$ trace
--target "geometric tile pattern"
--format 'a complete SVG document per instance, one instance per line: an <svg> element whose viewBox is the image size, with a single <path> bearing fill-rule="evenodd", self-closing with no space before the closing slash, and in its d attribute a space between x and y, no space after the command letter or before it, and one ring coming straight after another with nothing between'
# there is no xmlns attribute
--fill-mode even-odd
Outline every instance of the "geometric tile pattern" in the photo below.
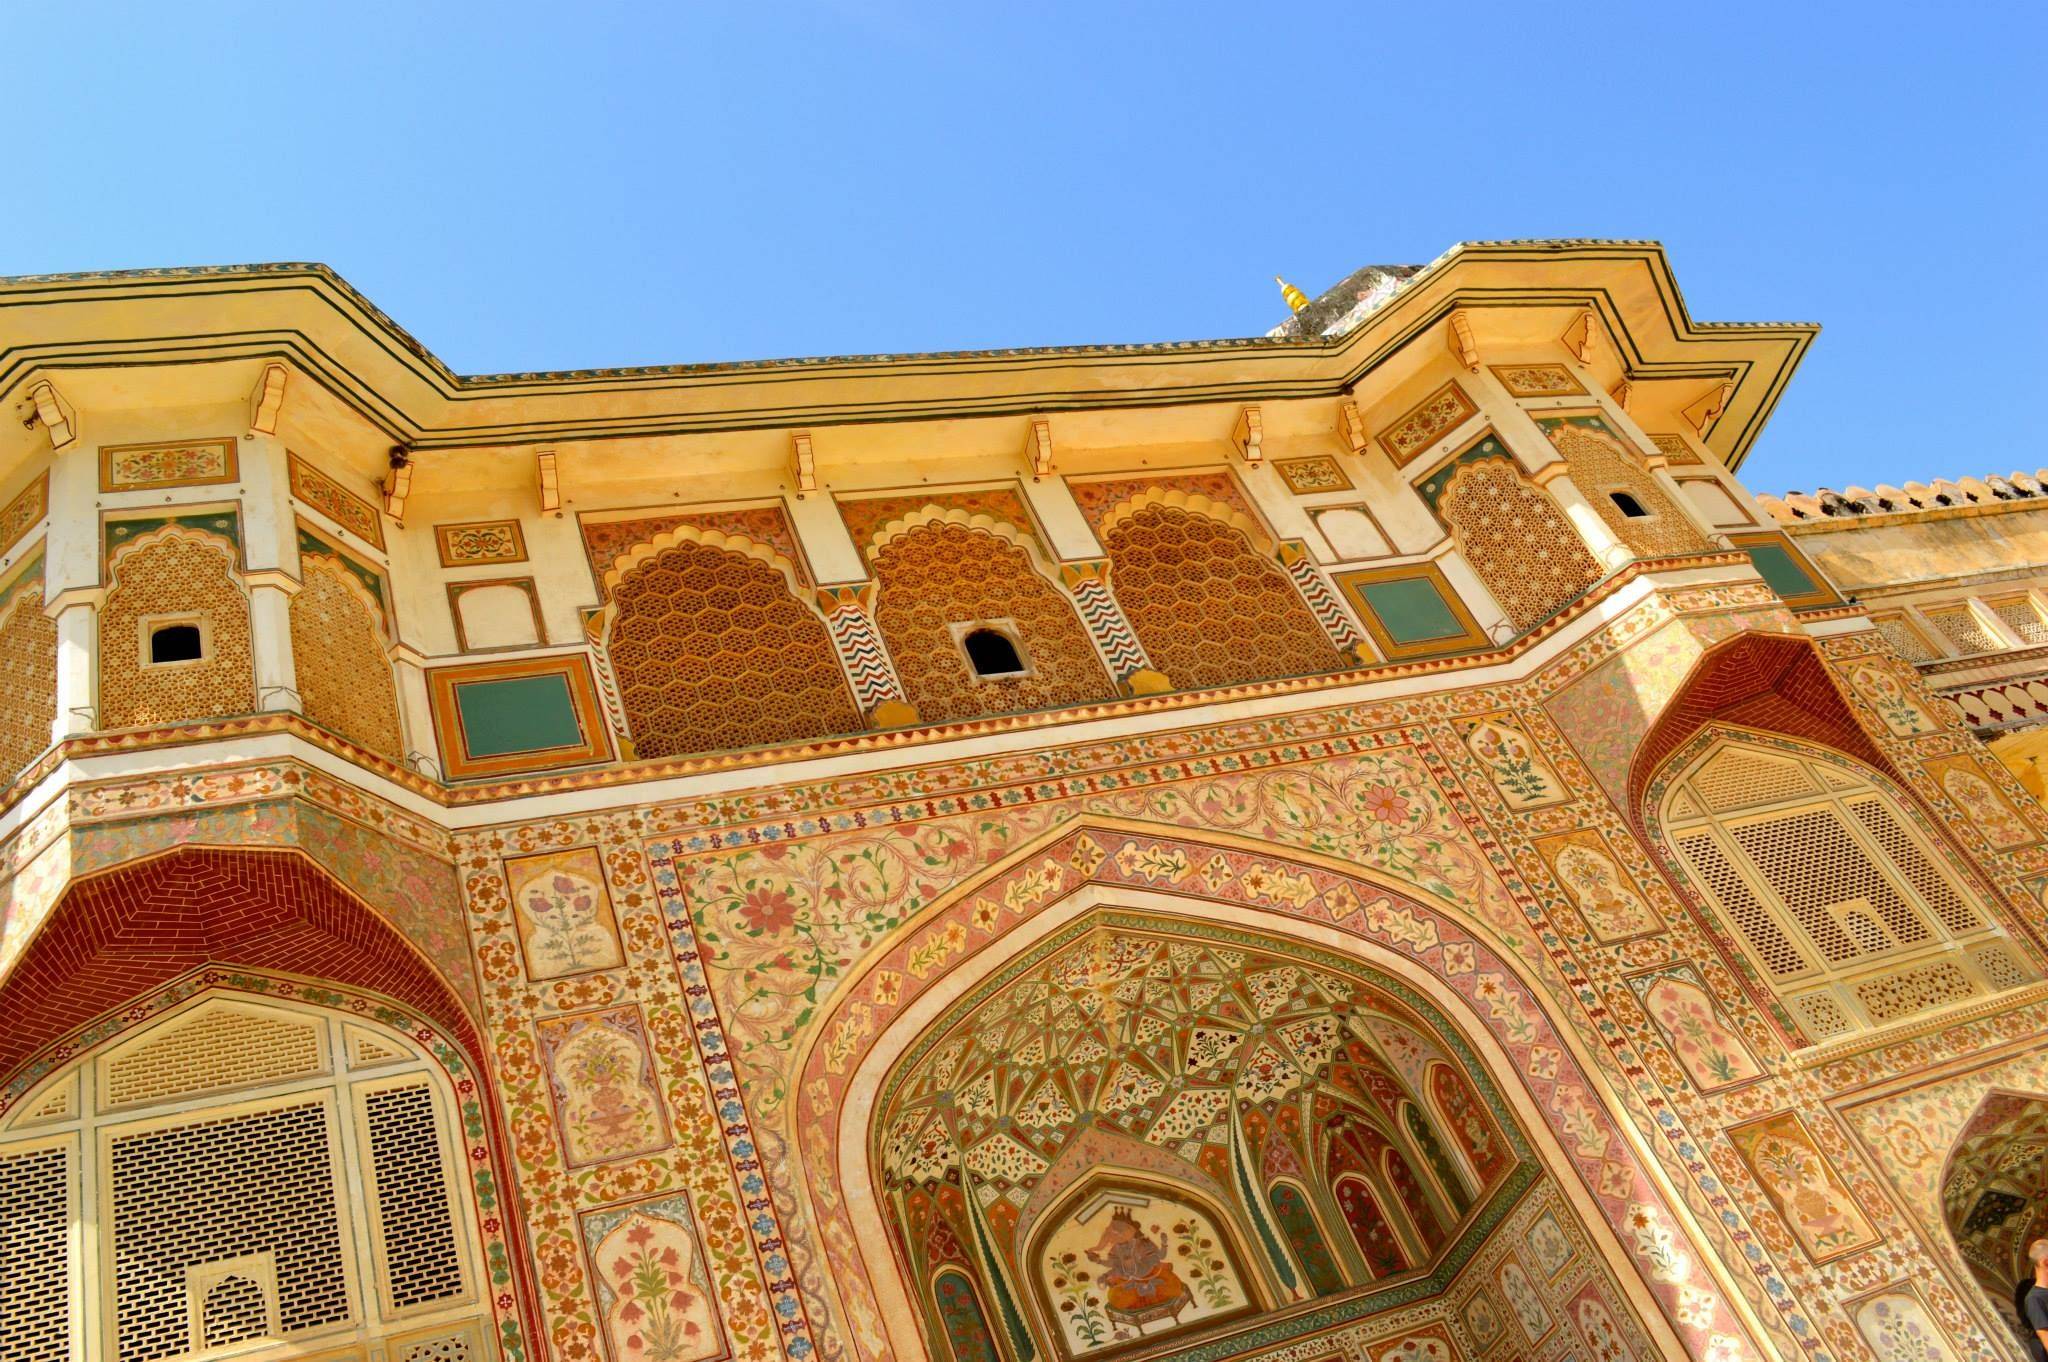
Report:
<svg viewBox="0 0 2048 1362"><path fill-rule="evenodd" d="M355 578L331 556L301 555L302 588L291 597L289 608L291 639L297 683L306 717L361 747L397 763L404 756L393 669L385 649L383 616Z"/></svg>
<svg viewBox="0 0 2048 1362"><path fill-rule="evenodd" d="M43 588L38 575L0 602L0 685L9 701L0 711L0 782L10 778L50 744L56 708L57 625L43 610Z"/></svg>
<svg viewBox="0 0 2048 1362"><path fill-rule="evenodd" d="M925 523L889 541L872 560L877 587L875 619L905 686L906 695L925 723L942 723L1005 712L1059 707L1112 698L1116 692L1069 598L1036 569L1031 555L1021 544L989 531L944 522ZM1012 620L1029 669L1025 676L976 678L952 637L953 626L991 620Z"/></svg>
<svg viewBox="0 0 2048 1362"><path fill-rule="evenodd" d="M1181 690L1224 686L1270 677L1328 673L1345 662L1285 571L1253 549L1240 531L1210 517L1171 505L1148 505L1117 524L1104 538L1111 564L1110 586L1153 662Z"/></svg>
<svg viewBox="0 0 2048 1362"><path fill-rule="evenodd" d="M1519 633L1534 628L1596 584L1603 575L1600 565L1554 500L1521 476L1511 461L1502 456L1463 461L1444 487L1436 509L1468 561Z"/></svg>
<svg viewBox="0 0 2048 1362"><path fill-rule="evenodd" d="M704 543L682 541L633 568L613 587L616 614L606 643L638 756L659 757L756 746L859 731L866 727L856 707L824 621L792 595L785 575L766 562Z"/></svg>
<svg viewBox="0 0 2048 1362"><path fill-rule="evenodd" d="M165 527L122 546L110 563L111 585L99 614L100 727L124 728L251 713L256 707L248 599L237 582L233 546L220 538L179 527ZM202 661L151 666L145 662L141 620L157 615L200 617L210 649Z"/></svg>

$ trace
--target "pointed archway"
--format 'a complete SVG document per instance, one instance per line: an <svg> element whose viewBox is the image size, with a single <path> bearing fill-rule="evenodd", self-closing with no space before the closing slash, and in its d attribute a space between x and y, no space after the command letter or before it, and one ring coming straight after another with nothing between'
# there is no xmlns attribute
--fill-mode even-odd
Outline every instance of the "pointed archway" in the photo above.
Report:
<svg viewBox="0 0 2048 1362"><path fill-rule="evenodd" d="M523 1222L502 1212L504 1190L513 1187L501 1101L475 1016L440 969L382 913L360 900L304 852L187 846L80 878L67 888L0 987L0 1117L18 1108L54 1072L205 994L277 999L348 1013L402 1030L440 1065L460 1114L462 1153L484 1242L495 1334L505 1345L540 1336Z"/></svg>

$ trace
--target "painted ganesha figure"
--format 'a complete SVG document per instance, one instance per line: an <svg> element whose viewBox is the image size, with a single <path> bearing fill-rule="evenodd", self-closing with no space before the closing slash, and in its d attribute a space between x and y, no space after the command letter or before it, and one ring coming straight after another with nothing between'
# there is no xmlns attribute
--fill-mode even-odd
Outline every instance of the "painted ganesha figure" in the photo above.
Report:
<svg viewBox="0 0 2048 1362"><path fill-rule="evenodd" d="M1105 1268L1101 1279L1109 1314L1121 1322L1139 1325L1167 1316L1175 1319L1192 1301L1192 1295L1168 1261L1164 1233L1156 1241L1148 1237L1125 1209L1118 1208L1112 1216L1097 1244L1086 1252L1089 1259Z"/></svg>

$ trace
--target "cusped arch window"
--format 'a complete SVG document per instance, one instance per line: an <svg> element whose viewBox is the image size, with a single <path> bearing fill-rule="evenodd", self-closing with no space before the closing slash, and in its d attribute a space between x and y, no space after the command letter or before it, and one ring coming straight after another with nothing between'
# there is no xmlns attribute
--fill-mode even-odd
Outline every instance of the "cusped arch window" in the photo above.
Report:
<svg viewBox="0 0 2048 1362"><path fill-rule="evenodd" d="M745 552L684 539L652 554L626 572L615 586L605 645L637 756L665 757L793 742L862 730L865 725L823 619L795 594L788 568Z"/></svg>
<svg viewBox="0 0 2048 1362"><path fill-rule="evenodd" d="M938 1018L883 1081L871 1141L887 1221L935 1357L1081 1359L1140 1349L1156 1357L1203 1339L1220 1354L1298 1301L1339 1297L1364 1313L1383 1279L1433 1270L1535 1172L1532 1151L1475 1055L1416 994L1337 955L1254 935L1195 928L1150 916L1106 912L1040 945Z"/></svg>
<svg viewBox="0 0 2048 1362"><path fill-rule="evenodd" d="M380 1345L391 1362L483 1362L485 1302L475 1244L475 1205L463 1186L462 1138L446 1070L409 1036L369 1021L282 1002L254 1002L215 994L69 1064L18 1102L0 1127L0 1218L8 1255L0 1354L14 1362L66 1362L86 1356L150 1362L228 1354L250 1362L308 1355L355 1357L365 1345Z"/></svg>
<svg viewBox="0 0 2048 1362"><path fill-rule="evenodd" d="M1781 996L1811 1040L1824 1040L2028 982L2034 978L1945 848L1927 832L1883 775L1848 758L1800 744L1720 733L1706 742L1653 797L1662 833L1690 884L1732 932L1755 970Z"/></svg>

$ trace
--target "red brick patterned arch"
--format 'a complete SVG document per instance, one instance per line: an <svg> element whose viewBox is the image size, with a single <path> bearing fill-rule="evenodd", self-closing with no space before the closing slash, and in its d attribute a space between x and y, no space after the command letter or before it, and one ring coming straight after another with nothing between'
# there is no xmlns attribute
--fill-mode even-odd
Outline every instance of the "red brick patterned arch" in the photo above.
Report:
<svg viewBox="0 0 2048 1362"><path fill-rule="evenodd" d="M468 1162L488 1165L490 1187L513 1188L502 1100L474 1018L436 968L388 921L299 851L184 847L84 877L69 886L0 988L0 1113L20 1098L46 1073L128 1027L148 1020L190 988L213 987L291 995L322 1005L376 1008L381 1001L423 1020L414 1035L434 1051L436 1040L460 1053L450 1075L459 1092L472 1091L481 1116L482 1145L468 1151ZM540 1338L524 1223L496 1202L482 1210L485 1235L500 1240L511 1275L492 1304L500 1325Z"/></svg>

